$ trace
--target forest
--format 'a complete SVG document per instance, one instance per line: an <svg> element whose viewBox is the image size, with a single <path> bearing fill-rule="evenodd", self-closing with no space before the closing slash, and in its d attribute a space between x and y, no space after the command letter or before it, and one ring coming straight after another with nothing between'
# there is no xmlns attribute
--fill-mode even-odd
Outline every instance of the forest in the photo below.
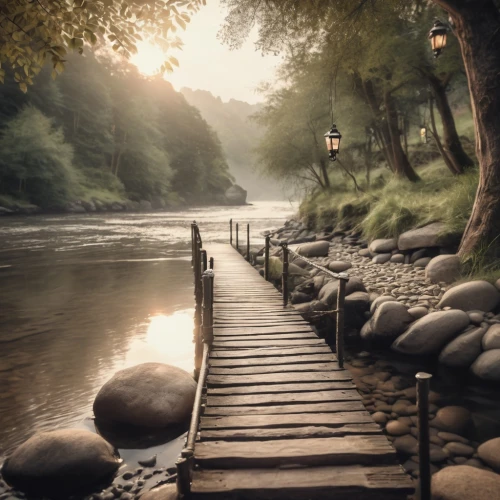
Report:
<svg viewBox="0 0 500 500"><path fill-rule="evenodd" d="M161 208L183 204L224 203L224 193L232 184L232 178L218 137L196 109L162 77L146 78L139 74L136 68L124 59L85 49L82 55L72 54L67 55L66 71L53 80L50 69L47 65L37 76L34 85L25 93L21 92L14 78L8 78L0 88L0 206L27 211L42 209L77 211L107 209Z"/></svg>

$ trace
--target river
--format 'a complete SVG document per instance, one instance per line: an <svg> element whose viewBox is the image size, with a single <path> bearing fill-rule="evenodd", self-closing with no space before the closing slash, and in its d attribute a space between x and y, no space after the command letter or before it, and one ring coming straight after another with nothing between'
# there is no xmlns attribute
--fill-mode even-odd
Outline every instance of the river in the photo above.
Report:
<svg viewBox="0 0 500 500"><path fill-rule="evenodd" d="M18 217L5 217L0 220L0 398L0 460L35 432L68 427L93 428L91 417L93 400L99 389L117 370L143 362L156 361L172 364L191 372L193 368L193 293L190 260L190 224L193 219L199 223L204 241L227 242L229 235L228 219L251 223L252 244L262 242L261 231L281 225L297 209L288 202L258 202L253 205L238 207L210 207L179 211L147 213L120 213ZM177 443L167 460L174 458L182 444Z"/></svg>

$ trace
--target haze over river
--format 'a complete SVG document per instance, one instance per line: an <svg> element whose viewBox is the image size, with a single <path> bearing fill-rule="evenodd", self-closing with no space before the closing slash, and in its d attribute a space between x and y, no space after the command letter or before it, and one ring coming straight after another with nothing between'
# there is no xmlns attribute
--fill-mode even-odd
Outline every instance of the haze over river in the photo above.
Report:
<svg viewBox="0 0 500 500"><path fill-rule="evenodd" d="M195 219L200 225L203 241L229 242L228 219L251 223L252 243L264 242L260 232L265 229L280 226L297 208L286 202L257 202L253 206L200 208L176 212L88 214L1 218L0 226L0 459L36 431L67 427L89 427L93 400L99 389L117 370L143 362L156 361L172 364L191 372L193 368L193 349L192 338L194 303L190 257L190 222ZM243 230L241 240L245 244L246 234Z"/></svg>

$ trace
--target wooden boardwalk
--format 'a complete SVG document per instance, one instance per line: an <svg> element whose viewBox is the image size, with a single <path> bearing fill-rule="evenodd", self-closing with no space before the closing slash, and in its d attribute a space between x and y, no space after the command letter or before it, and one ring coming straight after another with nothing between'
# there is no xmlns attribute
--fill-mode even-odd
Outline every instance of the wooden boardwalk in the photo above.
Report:
<svg viewBox="0 0 500 500"><path fill-rule="evenodd" d="M398 464L394 449L365 409L348 372L339 368L336 358L324 340L320 338L292 307L284 308L280 293L270 284L229 245L210 245L206 251L215 258L214 311L214 344L210 355L205 412L201 418L199 438L195 447L195 467L191 489L193 498L212 499L360 499L406 499L413 491L413 483Z"/></svg>

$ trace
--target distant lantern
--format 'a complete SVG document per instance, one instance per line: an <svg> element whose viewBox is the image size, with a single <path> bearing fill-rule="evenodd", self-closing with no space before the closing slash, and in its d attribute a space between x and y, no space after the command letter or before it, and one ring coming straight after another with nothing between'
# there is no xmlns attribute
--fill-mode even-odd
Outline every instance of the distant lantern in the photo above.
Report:
<svg viewBox="0 0 500 500"><path fill-rule="evenodd" d="M445 24L438 20L436 20L433 27L430 31L428 36L431 42L432 50L436 59L441 53L446 46L447 40L447 32L448 30Z"/></svg>
<svg viewBox="0 0 500 500"><path fill-rule="evenodd" d="M338 130L334 124L329 132L324 135L326 142L327 148L329 152L329 156L331 161L335 161L337 155L339 151L340 141L342 137Z"/></svg>
<svg viewBox="0 0 500 500"><path fill-rule="evenodd" d="M420 128L420 132L421 142L424 144L428 143L427 142L427 129L425 125L421 125Z"/></svg>

